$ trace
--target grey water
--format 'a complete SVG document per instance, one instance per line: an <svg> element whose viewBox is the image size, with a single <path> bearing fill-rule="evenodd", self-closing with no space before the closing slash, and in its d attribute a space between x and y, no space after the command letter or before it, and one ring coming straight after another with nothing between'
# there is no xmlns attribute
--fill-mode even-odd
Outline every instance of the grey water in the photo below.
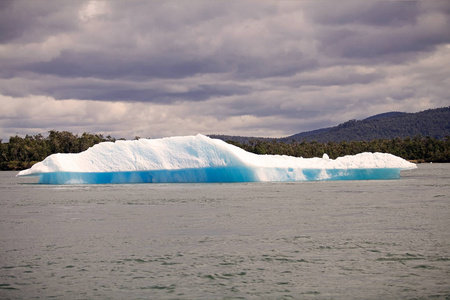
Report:
<svg viewBox="0 0 450 300"><path fill-rule="evenodd" d="M36 185L33 178L14 178L16 172L0 172L0 299L296 299L450 299L450 164L420 164L417 169L403 172L400 180L248 183L87 185Z"/></svg>

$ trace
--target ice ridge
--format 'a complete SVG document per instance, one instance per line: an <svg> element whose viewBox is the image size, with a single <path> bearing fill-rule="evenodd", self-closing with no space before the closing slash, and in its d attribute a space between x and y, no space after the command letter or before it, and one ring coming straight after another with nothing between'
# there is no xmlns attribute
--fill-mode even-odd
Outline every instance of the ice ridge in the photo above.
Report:
<svg viewBox="0 0 450 300"><path fill-rule="evenodd" d="M39 183L54 184L96 184L119 183L176 182L233 182L280 181L394 179L400 178L400 170L415 169L416 165L394 155L383 153L363 153L331 159L326 154L321 158L301 158L277 155L257 155L220 140L199 134L195 136L173 137L157 139L142 139L130 141L102 142L79 154L53 154L30 168L19 172L16 176L39 176Z"/></svg>

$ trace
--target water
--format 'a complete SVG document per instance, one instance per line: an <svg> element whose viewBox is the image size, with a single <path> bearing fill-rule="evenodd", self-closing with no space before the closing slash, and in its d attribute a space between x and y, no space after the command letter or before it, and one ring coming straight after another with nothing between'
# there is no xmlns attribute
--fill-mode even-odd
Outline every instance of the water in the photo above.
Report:
<svg viewBox="0 0 450 300"><path fill-rule="evenodd" d="M14 178L15 172L0 172L0 298L13 299L53 298L60 299L270 299L349 299L450 298L450 164L422 164L418 169L403 172L400 180L300 182L280 183L77 185L62 186L33 184L37 178Z"/></svg>

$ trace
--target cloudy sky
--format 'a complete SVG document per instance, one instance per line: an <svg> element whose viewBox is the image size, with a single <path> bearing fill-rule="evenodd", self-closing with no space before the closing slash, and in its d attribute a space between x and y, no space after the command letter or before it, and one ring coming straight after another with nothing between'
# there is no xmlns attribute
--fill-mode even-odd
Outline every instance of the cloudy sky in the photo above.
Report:
<svg viewBox="0 0 450 300"><path fill-rule="evenodd" d="M120 1L0 0L0 138L6 141L10 136L41 133L47 135L48 130L66 130L76 133L84 132L109 134L117 138L158 137L199 133L279 137L338 124L351 119L361 119L374 114L390 111L413 112L450 105L450 1L248 1L244 0L218 1Z"/></svg>

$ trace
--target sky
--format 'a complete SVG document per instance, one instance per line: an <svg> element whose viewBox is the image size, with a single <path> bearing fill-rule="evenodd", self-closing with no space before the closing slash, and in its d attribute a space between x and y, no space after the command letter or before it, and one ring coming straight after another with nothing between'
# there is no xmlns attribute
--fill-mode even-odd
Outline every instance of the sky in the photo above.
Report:
<svg viewBox="0 0 450 300"><path fill-rule="evenodd" d="M148 1L126 0L120 1L0 0L0 139L8 140L10 136L41 133L46 136L49 130L100 133L118 138L144 137L149 138L198 134L216 134L269 137L283 137L302 132L336 125L351 119L361 119L380 113L392 111L413 112L450 105L450 1L252 1L246 0L212 1L188 0Z"/></svg>

